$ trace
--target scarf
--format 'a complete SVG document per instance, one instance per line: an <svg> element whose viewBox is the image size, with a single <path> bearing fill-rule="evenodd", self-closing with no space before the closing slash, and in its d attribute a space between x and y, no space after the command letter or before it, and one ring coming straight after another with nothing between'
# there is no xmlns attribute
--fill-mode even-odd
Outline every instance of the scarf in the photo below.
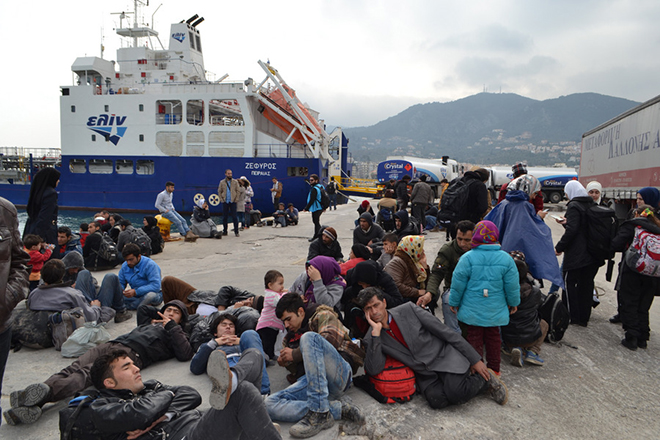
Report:
<svg viewBox="0 0 660 440"><path fill-rule="evenodd" d="M420 260L424 252L424 237L418 235L404 236L399 243L397 249L400 250L409 256L417 269L417 281L421 283L427 279L427 272L425 267L421 264Z"/></svg>

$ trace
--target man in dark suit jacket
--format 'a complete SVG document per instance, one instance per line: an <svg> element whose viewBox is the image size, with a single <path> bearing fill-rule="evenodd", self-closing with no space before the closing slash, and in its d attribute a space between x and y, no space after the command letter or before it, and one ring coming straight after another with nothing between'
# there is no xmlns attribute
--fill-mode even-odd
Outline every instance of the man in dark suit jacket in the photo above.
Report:
<svg viewBox="0 0 660 440"><path fill-rule="evenodd" d="M358 299L364 310L367 320L371 327L363 341L366 346L365 371L370 375L379 374L383 370L387 354L411 368L415 373L418 388L432 408L440 409L452 404L464 403L478 394L486 392L499 404L505 404L508 399L508 391L497 375L491 370L487 369L480 356L463 337L446 326L430 313L413 303L409 302L388 310L386 301L379 289L371 287L361 291Z"/></svg>

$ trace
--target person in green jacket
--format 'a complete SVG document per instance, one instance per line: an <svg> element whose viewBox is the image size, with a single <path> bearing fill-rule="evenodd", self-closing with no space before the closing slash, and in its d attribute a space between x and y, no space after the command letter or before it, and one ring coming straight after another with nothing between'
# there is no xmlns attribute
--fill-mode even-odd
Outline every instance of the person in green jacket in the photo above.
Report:
<svg viewBox="0 0 660 440"><path fill-rule="evenodd" d="M433 297L437 297L438 293L442 295L442 307L444 323L454 331L461 333L456 314L451 311L448 304L452 275L460 257L466 252L471 249L471 242L475 224L468 220L462 220L456 224L457 237L445 245L439 250L435 260L431 269L431 273L426 286L427 290ZM440 284L445 281L443 290L440 290Z"/></svg>

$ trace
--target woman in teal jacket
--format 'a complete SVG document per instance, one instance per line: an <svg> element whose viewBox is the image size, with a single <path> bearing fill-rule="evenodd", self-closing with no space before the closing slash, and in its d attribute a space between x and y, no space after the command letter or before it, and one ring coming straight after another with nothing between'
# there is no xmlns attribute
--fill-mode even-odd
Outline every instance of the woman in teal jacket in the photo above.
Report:
<svg viewBox="0 0 660 440"><path fill-rule="evenodd" d="M520 289L518 272L514 261L508 253L501 250L498 242L499 232L495 224L489 221L481 221L476 226L472 241L473 249L462 255L453 273L449 302L451 310L456 313L459 321L467 325L467 340L479 354L483 354L484 344L486 348L486 356L488 367L499 374L500 368L500 340L499 327L509 323L509 313L515 313L520 302Z"/></svg>

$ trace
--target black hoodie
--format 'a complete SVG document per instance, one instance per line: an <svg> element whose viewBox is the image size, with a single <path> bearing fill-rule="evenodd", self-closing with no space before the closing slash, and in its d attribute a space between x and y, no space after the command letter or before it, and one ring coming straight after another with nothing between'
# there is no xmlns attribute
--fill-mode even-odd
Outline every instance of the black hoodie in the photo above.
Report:
<svg viewBox="0 0 660 440"><path fill-rule="evenodd" d="M377 224L374 224L372 215L367 212L365 212L360 215L360 219L364 219L368 222L370 226L368 230L364 231L359 223L357 227L354 229L353 238L353 245L358 244L369 245L369 241L381 241L385 233L383 229Z"/></svg>

